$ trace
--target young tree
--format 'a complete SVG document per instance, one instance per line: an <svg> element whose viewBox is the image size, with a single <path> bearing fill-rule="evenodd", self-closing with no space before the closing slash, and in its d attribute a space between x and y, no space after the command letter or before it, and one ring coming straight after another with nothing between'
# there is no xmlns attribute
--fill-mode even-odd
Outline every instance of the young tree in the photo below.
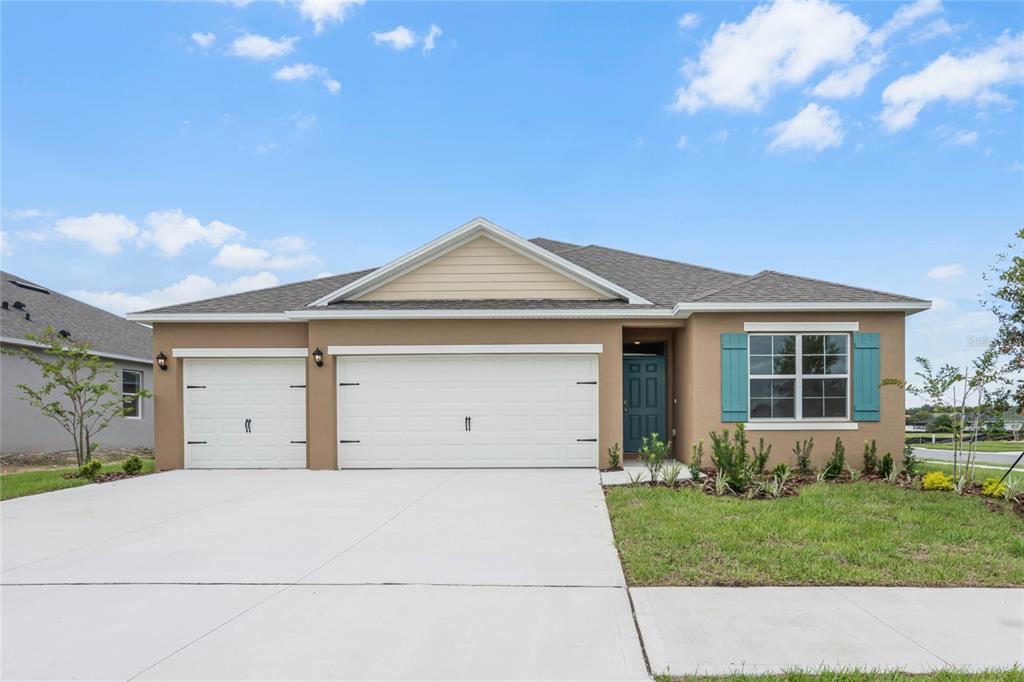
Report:
<svg viewBox="0 0 1024 682"><path fill-rule="evenodd" d="M1016 233L1017 242L1009 244L1006 252L999 254L995 263L985 277L989 284L989 298L982 303L996 315L999 325L995 341L999 353L1008 359L1004 371L1015 376L1014 398L1018 412L1024 412L1024 381L1020 378L1024 370L1024 257L1019 250L1024 238L1024 228Z"/></svg>
<svg viewBox="0 0 1024 682"><path fill-rule="evenodd" d="M16 385L21 393L19 399L26 401L57 422L69 433L73 441L79 467L89 461L96 445L94 436L107 427L114 418L123 416L128 408L121 395L112 385L117 379L113 363L102 360L90 351L90 343L75 342L61 336L51 327L47 327L42 334L25 334L28 339L42 346L39 352L19 347L4 348L4 353L26 359L39 369L43 382L41 388L33 388L25 384ZM140 390L138 394L140 398L152 397L150 391Z"/></svg>

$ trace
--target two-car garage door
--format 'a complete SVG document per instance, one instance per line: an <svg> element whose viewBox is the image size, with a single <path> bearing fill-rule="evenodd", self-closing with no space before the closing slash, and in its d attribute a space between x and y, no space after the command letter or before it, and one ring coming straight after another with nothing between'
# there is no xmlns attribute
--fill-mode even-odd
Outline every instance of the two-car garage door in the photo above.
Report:
<svg viewBox="0 0 1024 682"><path fill-rule="evenodd" d="M498 354L490 355L424 355L343 356L338 358L338 463L341 468L436 467L593 467L597 464L598 407L597 356L590 354Z"/></svg>

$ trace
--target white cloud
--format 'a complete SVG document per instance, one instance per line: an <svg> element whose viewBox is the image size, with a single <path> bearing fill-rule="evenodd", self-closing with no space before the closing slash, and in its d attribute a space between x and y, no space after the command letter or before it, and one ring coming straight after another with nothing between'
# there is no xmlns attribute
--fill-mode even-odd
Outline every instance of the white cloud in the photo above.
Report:
<svg viewBox="0 0 1024 682"><path fill-rule="evenodd" d="M138 226L124 215L108 213L94 213L88 216L78 217L62 218L56 221L55 226L58 233L70 239L85 242L95 250L101 253L109 255L120 253L121 247L121 242L135 237L139 232Z"/></svg>
<svg viewBox="0 0 1024 682"><path fill-rule="evenodd" d="M218 246L229 240L244 237L244 232L237 227L215 220L204 226L197 218L186 215L179 209L148 213L145 222L148 230L141 235L144 242L151 242L166 256L177 256L189 245L199 242L212 246Z"/></svg>
<svg viewBox="0 0 1024 682"><path fill-rule="evenodd" d="M685 150L688 145L688 140L686 136L680 136L677 141L675 147L680 150Z"/></svg>
<svg viewBox="0 0 1024 682"><path fill-rule="evenodd" d="M1019 160L1015 160L1006 168L1010 172L1017 172L1024 171L1024 164Z"/></svg>
<svg viewBox="0 0 1024 682"><path fill-rule="evenodd" d="M835 99L842 99L861 95L864 91L868 82L881 70L885 62L885 56L877 54L864 61L833 72L813 88L812 93L816 96Z"/></svg>
<svg viewBox="0 0 1024 682"><path fill-rule="evenodd" d="M916 73L903 76L886 87L882 95L884 107L879 117L890 132L896 132L913 126L922 110L930 104L943 100L950 102L973 102L979 106L1008 102L1007 97L991 88L1024 80L1024 32L1016 35L1004 34L990 46L982 50L960 57L945 53Z"/></svg>
<svg viewBox="0 0 1024 682"><path fill-rule="evenodd" d="M305 253L300 253L292 255L273 255L265 249L250 247L239 244L227 244L222 247L216 257L212 260L211 264L230 269L250 270L263 269L278 270L304 266L316 262L317 258L311 254Z"/></svg>
<svg viewBox="0 0 1024 682"><path fill-rule="evenodd" d="M854 58L858 47L869 33L868 27L854 14L824 0L783 1L756 7L742 23L723 23L702 50L698 61L689 63L682 69L689 82L677 90L673 108L678 111L695 112L707 106L759 110L778 87L802 84L822 67L834 64L846 64Z"/></svg>
<svg viewBox="0 0 1024 682"><path fill-rule="evenodd" d="M919 0L899 6L891 19L881 28L872 33L867 41L878 48L887 41L892 35L909 27L922 18L942 11L942 5L940 0Z"/></svg>
<svg viewBox="0 0 1024 682"><path fill-rule="evenodd" d="M247 33L232 42L229 53L236 56L259 60L263 60L285 56L294 51L294 45L299 41L299 37L283 37L277 40L263 36Z"/></svg>
<svg viewBox="0 0 1024 682"><path fill-rule="evenodd" d="M346 17L355 7L364 4L365 0L301 0L298 7L301 17L314 22L314 30L316 34L321 34L329 23L343 23Z"/></svg>
<svg viewBox="0 0 1024 682"><path fill-rule="evenodd" d="M341 90L341 86L339 82L330 77L329 70L325 67L309 63L297 63L282 67L275 72L273 77L278 80L285 81L307 80L315 78L321 79L324 85L331 94L336 94Z"/></svg>
<svg viewBox="0 0 1024 682"><path fill-rule="evenodd" d="M191 39L198 45L204 48L208 48L213 45L216 40L216 35L211 32L206 33L198 32L193 32L191 35Z"/></svg>
<svg viewBox="0 0 1024 682"><path fill-rule="evenodd" d="M422 53L425 55L429 54L435 47L437 38L441 36L443 32L442 29L435 24L431 23L427 33L423 39L423 44Z"/></svg>
<svg viewBox="0 0 1024 682"><path fill-rule="evenodd" d="M276 275L269 272L261 272L254 275L240 277L229 282L218 283L208 277L192 274L168 286L138 293L106 291L78 290L71 293L74 297L115 313L121 314L180 303L275 286L280 283Z"/></svg>
<svg viewBox="0 0 1024 682"><path fill-rule="evenodd" d="M12 251L9 238L6 232L0 229L0 255L7 256L11 255Z"/></svg>
<svg viewBox="0 0 1024 682"><path fill-rule="evenodd" d="M837 111L829 107L810 103L791 119L776 124L772 129L775 137L767 148L772 151L780 151L802 149L811 149L817 151L839 146L844 138L841 119Z"/></svg>
<svg viewBox="0 0 1024 682"><path fill-rule="evenodd" d="M386 45L397 51L402 51L415 46L418 41L416 34L410 29L402 25L400 25L390 31L382 32L374 32L371 34L376 45Z"/></svg>
<svg viewBox="0 0 1024 682"><path fill-rule="evenodd" d="M953 135L950 139L950 142L955 145L962 146L970 146L976 143L978 139L978 131L972 131L960 130Z"/></svg>
<svg viewBox="0 0 1024 682"><path fill-rule="evenodd" d="M938 37L950 35L966 27L965 25L952 26L945 19L941 17L931 22L909 36L909 42L917 44Z"/></svg>
<svg viewBox="0 0 1024 682"><path fill-rule="evenodd" d="M678 20L678 26L682 29L689 29L694 28L700 24L701 19L699 15L693 12L689 12L682 15Z"/></svg>
<svg viewBox="0 0 1024 682"><path fill-rule="evenodd" d="M723 129L716 134L711 139L716 142L723 142L727 141L729 136L729 132L727 129Z"/></svg>
<svg viewBox="0 0 1024 682"><path fill-rule="evenodd" d="M294 252L305 251L312 247L311 242L303 237L295 235L285 235L264 242L264 245L276 251L289 252Z"/></svg>
<svg viewBox="0 0 1024 682"><path fill-rule="evenodd" d="M18 240L38 242L44 241L50 238L52 236L43 230L18 230L15 234Z"/></svg>
<svg viewBox="0 0 1024 682"><path fill-rule="evenodd" d="M40 209L18 209L7 212L7 216L13 220L18 220L43 217L48 214Z"/></svg>
<svg viewBox="0 0 1024 682"><path fill-rule="evenodd" d="M278 144L275 142L270 142L266 143L261 143L256 146L255 151L258 154L266 154L276 150L278 148Z"/></svg>
<svg viewBox="0 0 1024 682"><path fill-rule="evenodd" d="M957 263L953 264L943 265L934 267L927 273L927 277L934 279L949 279L964 274L965 270L962 264Z"/></svg>
<svg viewBox="0 0 1024 682"><path fill-rule="evenodd" d="M317 122L317 116L314 114L310 114L305 116L298 116L293 118L296 127L298 131L303 132L311 128Z"/></svg>

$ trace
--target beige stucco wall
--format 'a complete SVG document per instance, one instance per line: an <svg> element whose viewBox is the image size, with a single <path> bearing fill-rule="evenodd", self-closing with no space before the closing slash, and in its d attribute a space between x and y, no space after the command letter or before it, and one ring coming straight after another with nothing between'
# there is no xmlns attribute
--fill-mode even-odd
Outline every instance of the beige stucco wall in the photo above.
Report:
<svg viewBox="0 0 1024 682"><path fill-rule="evenodd" d="M710 444L707 435L711 430L732 429L737 424L721 422L721 365L720 334L726 332L743 332L745 322L777 322L826 321L859 322L861 331L880 332L881 378L903 378L905 362L905 315L900 312L888 313L827 313L781 314L775 313L697 314L691 315L676 347L681 359L676 366L680 376L682 412L681 445L688 461L690 446L700 438L705 440L705 464L710 465ZM753 431L748 434L753 444L762 437L773 446L771 464L782 461L792 465L794 458L792 450L796 440L814 438L814 461L820 465L828 458L838 435L846 447L847 463L859 469L865 440L876 439L880 455L890 451L899 462L904 441L905 407L904 392L893 387L882 387L881 392L881 419L877 422L859 422L857 431L798 430L794 431Z"/></svg>
<svg viewBox="0 0 1024 682"><path fill-rule="evenodd" d="M607 297L485 236L481 236L360 297L361 300L495 299L602 299Z"/></svg>

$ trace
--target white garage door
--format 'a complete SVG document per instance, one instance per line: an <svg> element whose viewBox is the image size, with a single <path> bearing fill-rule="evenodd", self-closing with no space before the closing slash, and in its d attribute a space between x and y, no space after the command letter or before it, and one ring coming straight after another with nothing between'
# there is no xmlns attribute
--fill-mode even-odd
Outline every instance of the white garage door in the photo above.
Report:
<svg viewBox="0 0 1024 682"><path fill-rule="evenodd" d="M304 468L306 464L305 358L190 358L185 361L185 467L190 468Z"/></svg>
<svg viewBox="0 0 1024 682"><path fill-rule="evenodd" d="M598 410L597 355L523 355L407 355L338 357L338 462L340 468L443 467L595 467L597 463Z"/></svg>

